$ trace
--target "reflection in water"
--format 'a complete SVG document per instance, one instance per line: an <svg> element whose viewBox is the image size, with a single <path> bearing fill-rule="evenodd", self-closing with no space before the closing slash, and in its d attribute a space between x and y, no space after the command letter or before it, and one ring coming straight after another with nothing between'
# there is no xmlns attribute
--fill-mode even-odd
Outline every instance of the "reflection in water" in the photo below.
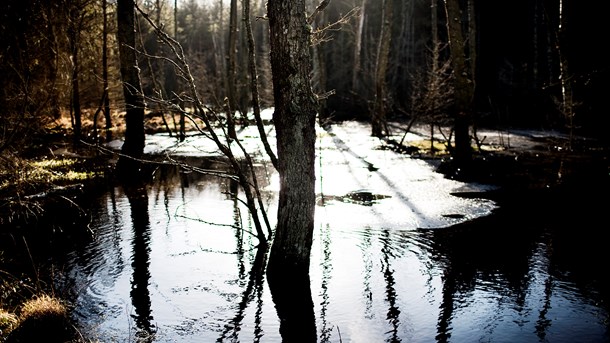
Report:
<svg viewBox="0 0 610 343"><path fill-rule="evenodd" d="M399 317L401 312L397 305L397 295L394 287L395 285L394 272L390 264L391 248L388 244L390 242L389 237L389 231L383 231L383 241L384 243L382 247L382 261L386 292L386 300L389 306L386 317L391 326L390 335L386 340L386 342L401 342L401 340L398 336L398 329L400 322Z"/></svg>
<svg viewBox="0 0 610 343"><path fill-rule="evenodd" d="M280 333L284 342L316 342L317 338L314 308L310 285L310 278L307 271L303 272L298 268L293 268L276 265L267 269L268 283L280 323Z"/></svg>
<svg viewBox="0 0 610 343"><path fill-rule="evenodd" d="M153 318L152 315L150 294L148 288L151 276L149 268L150 266L150 223L148 211L148 197L146 187L126 187L125 191L129 201L133 226L132 255L132 263L133 271L130 295L135 312L132 316L134 319L138 330L137 335L143 339L149 338L152 341L155 329L151 322Z"/></svg>
<svg viewBox="0 0 610 343"><path fill-rule="evenodd" d="M239 341L239 333L243 324L242 322L249 304L256 298L256 308L254 324L255 325L254 334L254 342L258 342L261 340L263 331L261 326L262 304L263 306L262 298L267 250L266 246L262 246L257 249L255 258L250 271L248 282L241 297L241 301L239 302L236 315L226 325L217 342L224 342L227 338L231 341Z"/></svg>
<svg viewBox="0 0 610 343"><path fill-rule="evenodd" d="M453 315L455 288L456 281L454 279L454 274L449 271L446 271L443 280L441 303L439 311L439 316L437 324L437 332L436 341L440 343L448 342L448 341L451 336L451 320Z"/></svg>
<svg viewBox="0 0 610 343"><path fill-rule="evenodd" d="M366 318L371 319L374 317L373 306L373 300L371 284L371 280L373 268L373 262L371 258L372 255L370 251L372 247L371 236L370 228L367 227L363 235L362 240L360 247L362 251L362 256L364 260L363 290L365 302L365 314Z"/></svg>
<svg viewBox="0 0 610 343"><path fill-rule="evenodd" d="M512 303L518 316L522 310L529 286L529 263L538 231L532 228L518 229L507 222L501 223L508 227L502 227L495 221L491 222L489 217L447 229L426 232L432 237L432 246L434 257L443 271L443 281L442 294L437 325L437 334L436 338L438 342L448 342L455 329L455 317L473 304L466 300L478 292L483 294L479 300L482 306L501 306ZM495 320L479 323L481 332L471 334L476 335L485 335L485 331L492 332L497 324ZM491 293L488 300L484 293Z"/></svg>
<svg viewBox="0 0 610 343"><path fill-rule="evenodd" d="M320 343L330 342L331 334L333 328L332 326L328 327L327 314L328 308L330 304L330 297L328 293L328 285L332 277L331 248L330 250L331 240L330 226L326 225L320 229L320 234L322 241L322 252L323 256L320 267L322 269L321 292L320 296L321 298L320 321L322 326L320 332Z"/></svg>
<svg viewBox="0 0 610 343"><path fill-rule="evenodd" d="M602 279L608 249L596 222L606 205L600 202L596 208L564 206L542 213L539 200L464 224L440 229L391 229L356 221L393 201L396 196L367 207L344 202L329 203L318 214L310 276L264 272L267 260L263 250L255 248L258 242L248 231L252 226L243 204L227 180L169 171L158 175L147 196L144 189L124 194L111 192L102 199L91 226L97 237L91 244L79 245L69 266L62 266L77 284L76 314L99 336L99 341L131 342L135 326L141 335L154 336L154 341L175 343L316 341L323 342L471 342L570 343L575 341L608 342L608 283ZM579 213L570 220L559 214ZM187 214L192 218L201 214L205 221L185 218ZM184 175L188 180L189 188L182 188ZM134 270L122 263L130 259ZM175 180L163 182L161 175Z"/></svg>

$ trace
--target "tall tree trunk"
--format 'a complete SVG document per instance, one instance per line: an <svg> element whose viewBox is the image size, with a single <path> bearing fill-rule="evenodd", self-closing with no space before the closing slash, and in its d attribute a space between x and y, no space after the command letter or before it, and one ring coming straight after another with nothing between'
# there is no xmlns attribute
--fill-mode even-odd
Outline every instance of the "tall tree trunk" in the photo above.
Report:
<svg viewBox="0 0 610 343"><path fill-rule="evenodd" d="M471 143L469 131L474 93L474 83L470 74L471 70L466 54L465 44L462 23L462 12L460 9L458 0L445 0L445 7L450 50L455 87L454 86L455 102L455 117L454 121L455 143L453 154L454 160L458 168L467 166L472 157Z"/></svg>
<svg viewBox="0 0 610 343"><path fill-rule="evenodd" d="M74 120L73 133L74 144L78 146L82 135L82 118L80 98L79 79L79 43L80 31L82 19L82 15L80 10L76 4L72 4L73 7L69 9L70 19L68 34L72 60L72 76L71 80L72 90L72 111Z"/></svg>
<svg viewBox="0 0 610 343"><path fill-rule="evenodd" d="M235 129L234 115L237 105L237 92L236 81L237 75L236 71L237 65L237 50L237 0L231 0L230 5L229 35L227 47L227 55L228 61L227 66L226 85L228 94L226 99L227 113L227 122L229 137L233 138L237 137Z"/></svg>
<svg viewBox="0 0 610 343"><path fill-rule="evenodd" d="M327 103L326 99L327 95L327 70L326 59L323 46L324 42L320 42L314 45L313 50L314 56L314 75L315 85L314 85L316 92L322 96L319 100L319 107L318 111L319 115L319 122L322 123L330 119L329 112L326 105ZM315 19L315 28L322 29L327 21L327 17L326 12L320 11Z"/></svg>
<svg viewBox="0 0 610 343"><path fill-rule="evenodd" d="M354 50L354 64L353 69L351 89L354 94L359 94L360 86L359 78L361 71L362 67L361 63L362 45L363 38L364 32L365 12L367 4L367 0L363 0L360 9L360 14L358 20L358 24L356 32Z"/></svg>
<svg viewBox="0 0 610 343"><path fill-rule="evenodd" d="M393 0L384 0L382 8L382 26L380 39L378 43L377 60L375 74L375 103L373 111L371 115L372 125L372 135L376 137L382 137L388 134L388 129L386 115L387 91L386 75L387 73L391 40L391 33L393 17Z"/></svg>
<svg viewBox="0 0 610 343"><path fill-rule="evenodd" d="M310 77L312 70L312 63L310 53L310 31L306 21L304 0L269 0L267 5L270 29L271 61L275 104L274 121L277 137L278 169L280 176L280 185L277 227L269 259L270 269L275 266L279 270L297 270L303 273L308 273L314 225L315 199L315 143L316 139L315 126L317 103L311 88Z"/></svg>
<svg viewBox="0 0 610 343"><path fill-rule="evenodd" d="M136 41L135 22L135 7L134 0L117 0L117 37L119 45L120 66L126 110L125 121L126 119L126 127L124 143L121 151L123 155L119 159L117 167L119 174L128 181L136 181L138 172L140 165L139 160L143 154L145 144L144 119L145 104L143 95L135 46Z"/></svg>
<svg viewBox="0 0 610 343"><path fill-rule="evenodd" d="M567 30L569 27L566 10L569 0L560 0L559 17L558 38L557 49L559 58L561 87L562 111L568 127L569 133L569 148L571 151L572 147L574 125L574 103L572 87L572 79L573 77L570 72L567 55L564 50L567 39Z"/></svg>
<svg viewBox="0 0 610 343"><path fill-rule="evenodd" d="M103 98L104 99L103 104L105 120L106 137L106 141L109 142L112 140L112 123L110 111L109 89L108 70L108 60L107 56L108 48L108 30L107 7L108 5L107 0L103 0L103 44L102 51L103 85L104 89Z"/></svg>
<svg viewBox="0 0 610 343"><path fill-rule="evenodd" d="M178 137L181 142L185 141L186 135L186 116L185 111L180 111L179 116L179 130ZM173 38L178 42L178 0L174 0L174 23ZM181 93L180 84L177 80L178 79L175 68L171 74L172 82L178 87L174 91L177 93ZM176 99L179 107L184 109L184 105L180 99Z"/></svg>
<svg viewBox="0 0 610 343"><path fill-rule="evenodd" d="M277 171L278 165L277 158L268 141L261 115L261 110L260 106L258 80L258 75L256 65L255 47L253 34L251 26L250 13L250 0L242 0L243 12L248 49L248 68L250 75L250 86L252 101L253 112L259 133L265 149L273 165Z"/></svg>

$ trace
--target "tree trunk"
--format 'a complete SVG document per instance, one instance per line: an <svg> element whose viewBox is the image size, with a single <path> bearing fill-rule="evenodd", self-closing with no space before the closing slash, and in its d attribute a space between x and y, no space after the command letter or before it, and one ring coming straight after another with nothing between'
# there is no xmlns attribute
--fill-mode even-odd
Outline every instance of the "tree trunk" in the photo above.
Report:
<svg viewBox="0 0 610 343"><path fill-rule="evenodd" d="M570 74L570 70L567 55L564 50L567 39L567 31L568 25L567 14L565 10L567 7L567 0L560 1L559 16L558 39L557 48L560 66L561 94L562 104L561 108L567 124L569 132L569 149L571 150L572 146L574 127L574 104L572 84L573 75Z"/></svg>
<svg viewBox="0 0 610 343"><path fill-rule="evenodd" d="M108 34L107 11L107 0L103 0L103 44L102 51L103 85L104 89L103 98L104 99L103 104L105 118L106 140L109 143L112 139L112 123L110 111L109 89L108 70L108 60L107 56L108 48Z"/></svg>
<svg viewBox="0 0 610 343"><path fill-rule="evenodd" d="M314 224L315 200L315 126L317 103L311 88L310 77L312 70L312 63L310 53L310 30L306 21L304 0L269 0L267 4L270 30L271 61L275 104L274 121L277 137L278 169L280 176L280 185L277 227L272 248L270 253L269 266L272 271L274 266L279 270L292 269L308 274Z"/></svg>
<svg viewBox="0 0 610 343"><path fill-rule="evenodd" d="M73 137L75 146L79 145L82 133L82 118L80 98L79 75L79 46L80 26L82 15L77 5L75 4L69 9L70 17L69 29L68 30L69 43L72 56L72 76L71 80L72 90L72 106L74 122L73 131Z"/></svg>
<svg viewBox="0 0 610 343"><path fill-rule="evenodd" d="M268 141L261 115L258 81L258 74L256 66L256 60L254 39L252 31L250 16L250 0L243 0L242 4L247 43L248 47L248 68L250 75L250 86L252 101L253 112L259 133L265 149L274 167L277 171L278 165L277 158Z"/></svg>
<svg viewBox="0 0 610 343"><path fill-rule="evenodd" d="M319 98L319 105L318 109L319 117L318 121L322 124L331 119L328 111L326 97L328 96L327 91L327 68L325 52L323 46L324 42L320 42L314 45L313 49L314 57L314 71L313 75L315 91L323 97ZM314 21L316 29L323 29L323 28L327 21L326 16L327 18L326 12L320 11Z"/></svg>
<svg viewBox="0 0 610 343"><path fill-rule="evenodd" d="M356 33L355 33L354 56L354 64L353 69L351 89L354 94L359 94L360 87L360 83L359 79L362 67L361 63L362 45L363 38L364 32L365 12L367 4L367 0L362 0Z"/></svg>
<svg viewBox="0 0 610 343"><path fill-rule="evenodd" d="M228 95L226 100L227 112L227 124L229 137L233 138L237 137L235 129L234 115L237 105L237 94L236 79L237 75L236 71L237 55L236 57L237 33L237 0L231 0L230 7L229 40L228 38L227 53L228 62L227 67L226 83Z"/></svg>
<svg viewBox="0 0 610 343"><path fill-rule="evenodd" d="M117 167L120 176L136 181L140 164L138 160L142 157L145 143L144 122L144 116L145 104L142 90L135 46L136 39L135 24L135 7L134 0L117 0L117 37L119 45L120 67L126 110L125 121L126 119L126 127L124 143L121 151L123 155L119 159Z"/></svg>
<svg viewBox="0 0 610 343"><path fill-rule="evenodd" d="M452 62L454 80L455 108L454 130L455 134L455 142L453 155L455 163L458 168L466 166L472 158L471 143L469 131L474 92L474 83L470 74L471 69L468 64L468 60L466 54L464 36L462 26L462 16L458 0L445 0L445 7L450 50Z"/></svg>
<svg viewBox="0 0 610 343"><path fill-rule="evenodd" d="M384 0L382 10L382 27L381 34L378 46L375 76L375 105L371 116L372 122L372 135L376 137L382 137L388 133L386 114L387 92L386 75L388 67L389 55L391 40L391 34L393 15L393 0Z"/></svg>

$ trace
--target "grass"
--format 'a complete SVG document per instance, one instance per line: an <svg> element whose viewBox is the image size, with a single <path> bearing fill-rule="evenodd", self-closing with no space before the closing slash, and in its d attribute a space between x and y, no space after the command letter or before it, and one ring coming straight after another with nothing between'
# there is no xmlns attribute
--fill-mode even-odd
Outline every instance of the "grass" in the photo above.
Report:
<svg viewBox="0 0 610 343"><path fill-rule="evenodd" d="M26 321L62 320L68 317L68 308L58 299L45 294L41 296L38 296L25 302L21 307L19 318L19 322L22 323Z"/></svg>
<svg viewBox="0 0 610 343"><path fill-rule="evenodd" d="M18 322L18 317L14 314L11 313L4 309L0 309L0 342L17 326Z"/></svg>
<svg viewBox="0 0 610 343"><path fill-rule="evenodd" d="M71 336L68 307L62 301L49 295L43 294L32 298L24 302L19 308L17 314L11 313L4 309L0 309L0 340L14 341L19 342L32 341L32 339L41 339L45 337L67 337Z"/></svg>

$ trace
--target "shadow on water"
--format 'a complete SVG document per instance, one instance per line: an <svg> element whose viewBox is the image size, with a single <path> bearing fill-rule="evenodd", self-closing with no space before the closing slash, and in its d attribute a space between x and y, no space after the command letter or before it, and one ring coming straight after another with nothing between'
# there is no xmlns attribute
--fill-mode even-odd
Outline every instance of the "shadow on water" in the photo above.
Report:
<svg viewBox="0 0 610 343"><path fill-rule="evenodd" d="M603 230L599 230L600 218L605 206L585 190L572 190L566 190L521 194L519 198L503 198L503 204L494 214L440 230L420 230L430 243L430 255L442 271L443 282L436 337L436 342L467 341L478 341L494 336L503 341L565 341L609 342L609 284L601 268L608 257L606 240ZM482 299L489 303L479 305L495 307L497 312L487 322L480 321L477 330L467 335L459 328L465 317L464 313ZM601 309L599 321L606 324L606 329L599 332L589 329L573 311L594 311L598 305ZM520 327L532 327L536 339L524 339L522 331L503 329L506 321L512 321ZM539 293L537 303L532 305L535 293Z"/></svg>
<svg viewBox="0 0 610 343"><path fill-rule="evenodd" d="M298 268L294 268L283 266L278 266L267 269L268 283L271 294L280 323L280 332L283 342L317 342L316 320L311 290L309 273Z"/></svg>
<svg viewBox="0 0 610 343"><path fill-rule="evenodd" d="M386 342L396 343L402 341L399 336L400 316L401 312L397 300L397 292L395 288L396 281L393 268L391 264L392 259L392 249L388 244L384 244L381 249L383 278L385 282L385 299L388 308L387 310L386 319L390 326L390 330L385 334L390 336L386 338ZM389 232L385 231L383 234L385 239L382 240L385 242L389 242Z"/></svg>
<svg viewBox="0 0 610 343"><path fill-rule="evenodd" d="M264 280L267 251L267 247L264 246L257 249L256 255L250 271L248 281L237 307L237 312L233 318L226 324L217 342L223 342L228 339L232 341L239 341L238 333L243 325L248 325L243 323L246 311L254 299L256 302L256 308L254 324L254 342L260 342L263 336L263 332L261 323L262 319L261 317L262 313Z"/></svg>
<svg viewBox="0 0 610 343"><path fill-rule="evenodd" d="M146 342L152 342L154 338L155 327L152 323L153 320L149 288L151 276L150 271L150 222L148 208L148 194L147 189L143 186L125 187L125 193L128 199L131 210L131 215L133 227L132 250L131 264L133 269L130 294L133 307L135 312L132 316L135 322L137 331L136 335L139 341Z"/></svg>
<svg viewBox="0 0 610 343"><path fill-rule="evenodd" d="M102 342L127 342L135 338L142 342L324 342L610 342L608 330L609 294L605 275L608 249L604 223L608 204L589 194L591 187L571 192L524 194L501 198L501 206L490 215L439 229L389 229L365 224L350 226L339 221L327 222L320 220L315 232L310 274L301 274L291 270L266 271L268 251L258 248L235 184L225 179L190 173L174 166L156 169L153 182L145 187L129 189L112 186L92 194L89 205L82 207L91 213L91 234L64 240L58 235L44 251L34 241L27 239L37 269L45 262L63 275L54 275L56 288L73 294L76 318ZM378 201L338 201L332 206L319 207L320 212L340 206L352 217L381 205L395 196ZM214 161L198 159L197 163L205 169L219 168ZM17 245L24 241L15 236L12 243L4 240L3 245ZM75 223L83 231L87 224ZM72 228L61 226L65 234ZM607 188L597 189L603 195Z"/></svg>

